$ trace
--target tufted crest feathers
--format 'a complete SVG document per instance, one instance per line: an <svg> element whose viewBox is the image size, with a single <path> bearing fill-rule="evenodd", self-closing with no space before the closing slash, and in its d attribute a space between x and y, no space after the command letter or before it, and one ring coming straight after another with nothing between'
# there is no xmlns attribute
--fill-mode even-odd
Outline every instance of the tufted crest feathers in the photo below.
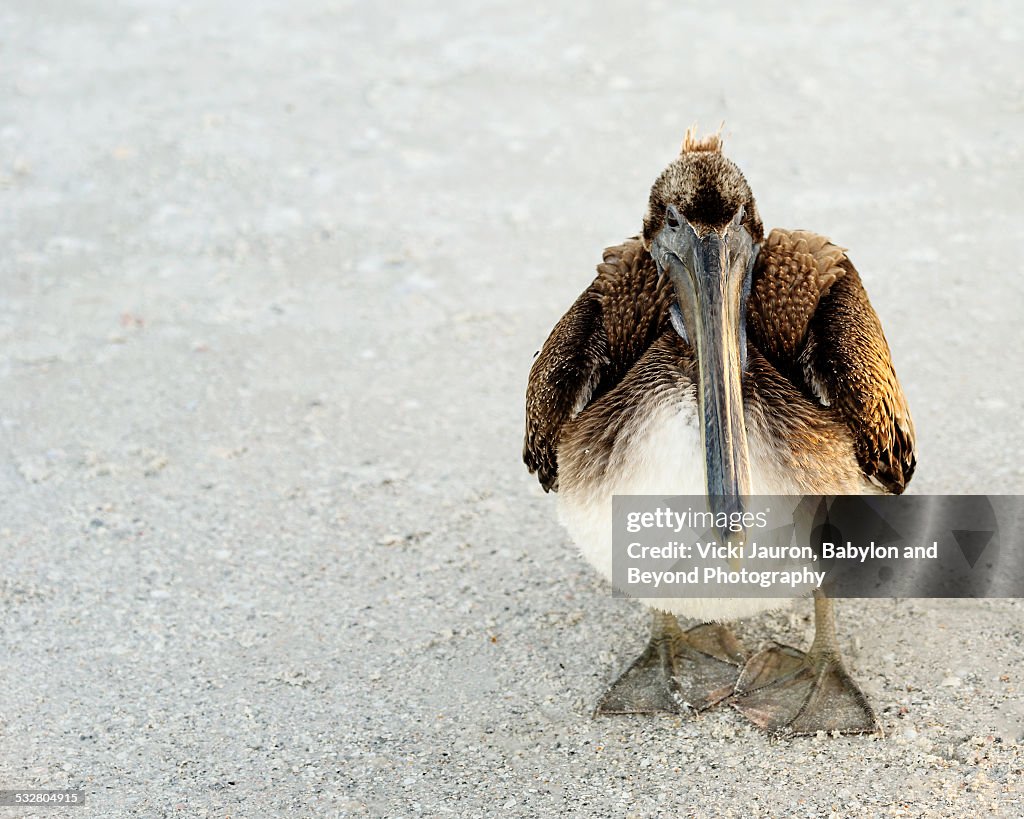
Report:
<svg viewBox="0 0 1024 819"><path fill-rule="evenodd" d="M697 126L692 126L686 130L681 148L681 153L696 152L701 152L722 153L723 140L721 134L721 126L718 132L704 137L697 137Z"/></svg>

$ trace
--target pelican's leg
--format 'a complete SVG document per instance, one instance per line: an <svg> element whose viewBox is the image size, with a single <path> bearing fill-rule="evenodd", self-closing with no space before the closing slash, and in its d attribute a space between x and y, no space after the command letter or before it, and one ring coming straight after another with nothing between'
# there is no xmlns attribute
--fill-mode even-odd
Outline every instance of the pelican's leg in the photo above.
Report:
<svg viewBox="0 0 1024 819"><path fill-rule="evenodd" d="M870 733L882 730L862 691L845 670L837 643L832 602L819 590L814 590L815 638L807 653L778 643L754 655L745 666L737 682L733 705L757 726L772 733L795 735L812 734L819 731L847 733Z"/></svg>
<svg viewBox="0 0 1024 819"><path fill-rule="evenodd" d="M645 650L601 698L596 710L596 715L659 712L679 713L689 709L699 711L713 706L731 694L739 671L746 658L733 634L723 625L706 623L683 632L674 616L654 609L651 638Z"/></svg>

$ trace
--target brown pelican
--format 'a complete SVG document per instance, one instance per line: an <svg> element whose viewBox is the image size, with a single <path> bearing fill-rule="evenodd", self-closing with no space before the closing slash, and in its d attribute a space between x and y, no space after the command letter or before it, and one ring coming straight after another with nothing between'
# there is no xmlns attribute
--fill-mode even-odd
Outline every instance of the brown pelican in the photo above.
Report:
<svg viewBox="0 0 1024 819"><path fill-rule="evenodd" d="M878 318L844 249L814 232L774 229L766 239L753 195L739 168L722 154L719 136L698 139L688 131L681 151L653 184L641 234L605 251L595 279L557 323L535 361L529 376L524 461L546 489L559 492L559 515L590 563L611 578L611 499L613 494L701 495L736 498L751 495L902 493L916 466L913 425ZM598 714L698 710L727 699L755 724L773 733L872 732L880 727L869 704L845 670L838 649L831 601L815 592L815 637L807 653L776 643L748 658L722 621L755 614L780 602L755 599L646 599L654 614L648 647L600 700ZM694 617L703 623L683 632L675 615Z"/></svg>

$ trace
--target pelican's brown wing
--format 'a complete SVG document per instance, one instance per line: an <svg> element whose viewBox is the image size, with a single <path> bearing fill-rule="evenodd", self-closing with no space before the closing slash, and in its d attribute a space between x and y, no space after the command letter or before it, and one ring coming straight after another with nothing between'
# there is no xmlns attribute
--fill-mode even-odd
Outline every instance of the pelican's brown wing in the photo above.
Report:
<svg viewBox="0 0 1024 819"><path fill-rule="evenodd" d="M773 230L761 250L754 273L747 325L754 342L793 382L839 414L853 434L855 453L864 475L890 492L900 494L911 479L916 463L914 429L904 394L898 382L881 325L868 299L857 272L844 251L825 238L809 232Z"/></svg>
<svg viewBox="0 0 1024 819"><path fill-rule="evenodd" d="M670 286L659 278L655 265L639 240L634 238L619 246L606 249L595 279L552 330L530 371L526 400L526 426L523 458L530 471L536 473L545 491L558 490L557 455L559 437L564 426L588 405L617 384L657 337L668 321L668 311L672 298Z"/></svg>

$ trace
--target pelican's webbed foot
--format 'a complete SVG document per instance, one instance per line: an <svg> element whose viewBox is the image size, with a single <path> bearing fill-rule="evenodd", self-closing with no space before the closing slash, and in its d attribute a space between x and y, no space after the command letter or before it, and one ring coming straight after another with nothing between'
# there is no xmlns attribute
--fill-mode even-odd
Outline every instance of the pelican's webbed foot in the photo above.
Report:
<svg viewBox="0 0 1024 819"><path fill-rule="evenodd" d="M822 731L849 734L880 732L880 724L861 690L845 669L837 647L831 601L817 590L815 596L816 633L811 649L806 653L778 643L759 652L748 661L738 679L732 704L754 724L771 733L783 735L806 735Z"/></svg>
<svg viewBox="0 0 1024 819"><path fill-rule="evenodd" d="M733 692L738 673L746 658L733 634L724 626L716 624L700 625L683 632L673 615L654 611L651 638L645 650L620 677L602 697L594 715L667 712L679 713L690 709L700 711L717 704Z"/></svg>

